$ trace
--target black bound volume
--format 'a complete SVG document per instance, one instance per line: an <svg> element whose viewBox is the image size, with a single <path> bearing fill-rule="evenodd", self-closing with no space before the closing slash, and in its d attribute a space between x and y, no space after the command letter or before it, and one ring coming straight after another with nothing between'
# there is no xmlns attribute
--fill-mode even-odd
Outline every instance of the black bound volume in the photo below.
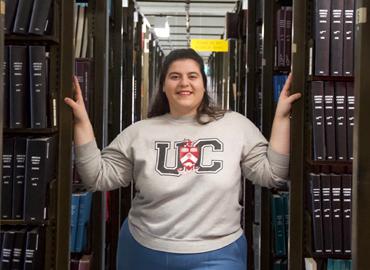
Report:
<svg viewBox="0 0 370 270"><path fill-rule="evenodd" d="M333 213L332 209L331 186L331 178L329 174L321 174L321 182L322 200L323 222L324 247L324 253L327 254L332 254L333 250L333 240L332 223L333 225L332 218L332 213Z"/></svg>
<svg viewBox="0 0 370 270"><path fill-rule="evenodd" d="M3 239L1 249L1 254L0 269L3 270L11 270L11 262L13 255L13 251L15 232L13 231L4 231L3 235Z"/></svg>
<svg viewBox="0 0 370 270"><path fill-rule="evenodd" d="M324 82L320 81L312 81L311 86L312 111L313 138L313 160L324 160L326 156L325 145L325 129L324 106Z"/></svg>
<svg viewBox="0 0 370 270"><path fill-rule="evenodd" d="M27 109L26 104L27 106L26 98L28 93L26 93L27 89L28 89L27 84L27 46L9 46L9 52L10 74L10 99L9 128L23 128L27 127L27 122L26 113Z"/></svg>
<svg viewBox="0 0 370 270"><path fill-rule="evenodd" d="M330 17L331 0L315 0L315 19L314 17L315 23L315 75L325 76L329 76L330 46Z"/></svg>
<svg viewBox="0 0 370 270"><path fill-rule="evenodd" d="M342 254L343 250L342 235L342 212L342 194L341 190L342 186L341 179L341 175L333 174L331 174L331 179L332 201L332 207L333 213L332 217L333 225L333 253L336 254Z"/></svg>
<svg viewBox="0 0 370 270"><path fill-rule="evenodd" d="M310 177L311 192L312 206L312 210L313 232L313 239L314 251L317 253L323 253L324 244L323 239L323 217L321 199L321 192L320 175L318 174L310 173L309 177Z"/></svg>
<svg viewBox="0 0 370 270"><path fill-rule="evenodd" d="M23 207L25 176L26 154L26 147L27 139L23 137L16 137L14 144L14 158L13 181L13 196L12 219L23 219Z"/></svg>
<svg viewBox="0 0 370 270"><path fill-rule="evenodd" d="M280 67L285 67L285 47L286 43L285 36L286 27L285 22L285 7L281 7L281 8L277 10L276 19L277 25L276 29L277 33L276 35L277 43L277 66Z"/></svg>
<svg viewBox="0 0 370 270"><path fill-rule="evenodd" d="M4 105L3 114L3 127L8 128L9 126L9 101L10 103L9 97L10 93L9 84L9 46L4 46L4 53L3 72L3 80L4 94L4 98L3 107Z"/></svg>
<svg viewBox="0 0 370 270"><path fill-rule="evenodd" d="M27 139L26 164L26 175L24 207L24 219L27 221L39 221L47 218L47 211L48 184L55 175L56 137L37 138Z"/></svg>
<svg viewBox="0 0 370 270"><path fill-rule="evenodd" d="M25 252L24 248L26 233L26 229L23 229L15 231L14 242L13 250L12 265L12 270L19 270L23 269L24 259L24 252Z"/></svg>
<svg viewBox="0 0 370 270"><path fill-rule="evenodd" d="M285 65L286 67L290 67L291 63L291 57L292 29L292 7L288 6L286 7L285 8L285 24L286 22L285 29L285 39L286 43L285 44Z"/></svg>
<svg viewBox="0 0 370 270"><path fill-rule="evenodd" d="M347 144L348 152L348 160L353 160L353 138L354 118L355 98L354 93L353 84L352 82L348 82L347 84L346 82L347 94L347 140L348 146Z"/></svg>
<svg viewBox="0 0 370 270"><path fill-rule="evenodd" d="M324 97L325 118L326 150L326 159L329 160L335 160L336 156L335 130L335 120L334 97L334 83L331 81L324 83L325 94Z"/></svg>
<svg viewBox="0 0 370 270"><path fill-rule="evenodd" d="M2 181L1 186L2 184L1 195L1 219L11 219L12 215L12 198L13 180L13 176L14 142L14 138L4 138L3 142L2 165Z"/></svg>
<svg viewBox="0 0 370 270"><path fill-rule="evenodd" d="M47 102L47 76L46 51L45 46L29 46L29 57L30 79L30 128L47 128L47 110L46 106Z"/></svg>
<svg viewBox="0 0 370 270"><path fill-rule="evenodd" d="M25 251L24 262L24 266L23 270L31 270L42 269L44 268L43 263L44 249L45 251L44 240L45 242L44 231L40 228L42 227L37 227L27 232L26 238Z"/></svg>
<svg viewBox="0 0 370 270"><path fill-rule="evenodd" d="M344 0L332 0L332 5L331 10L332 14L331 19L331 42L330 46L331 46L330 50L331 62L330 74L333 76L343 76L343 18L344 4Z"/></svg>
<svg viewBox="0 0 370 270"><path fill-rule="evenodd" d="M19 34L27 34L28 30L29 22L32 10L33 4L33 0L19 0L17 11L15 17L13 32Z"/></svg>
<svg viewBox="0 0 370 270"><path fill-rule="evenodd" d="M29 26L29 32L30 34L43 35L45 30L51 4L52 0L34 0L33 8Z"/></svg>
<svg viewBox="0 0 370 270"><path fill-rule="evenodd" d="M353 75L354 63L354 9L355 3L354 5L354 0L345 0L344 7L344 25L343 32L344 30L343 37L344 35L343 50L344 51L343 58L343 75L347 76L351 76Z"/></svg>
<svg viewBox="0 0 370 270"><path fill-rule="evenodd" d="M238 38L239 35L238 30L238 15L237 13L227 12L226 15L226 35L228 39L231 38Z"/></svg>
<svg viewBox="0 0 370 270"><path fill-rule="evenodd" d="M5 25L4 23L5 29L5 33L11 33L13 29L13 25L17 8L18 0L6 0L5 21Z"/></svg>
<svg viewBox="0 0 370 270"><path fill-rule="evenodd" d="M342 161L347 159L347 111L346 88L344 82L336 82L335 100L336 124L336 128L335 132L336 136L336 152L337 156L336 159Z"/></svg>
<svg viewBox="0 0 370 270"><path fill-rule="evenodd" d="M343 175L342 178L342 188L343 206L342 204L343 210L343 249L345 254L351 254L351 224L352 216L351 212L352 204L352 176L350 175Z"/></svg>

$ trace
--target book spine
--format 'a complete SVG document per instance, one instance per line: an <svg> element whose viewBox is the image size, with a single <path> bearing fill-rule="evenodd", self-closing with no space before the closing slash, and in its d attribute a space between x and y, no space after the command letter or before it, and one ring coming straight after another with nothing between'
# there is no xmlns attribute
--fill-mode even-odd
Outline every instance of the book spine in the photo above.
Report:
<svg viewBox="0 0 370 270"><path fill-rule="evenodd" d="M350 175L343 175L342 178L342 184L343 210L342 217L343 215L343 249L345 254L351 254L351 234L352 212L351 213L352 206L352 176Z"/></svg>
<svg viewBox="0 0 370 270"><path fill-rule="evenodd" d="M47 100L47 76L46 51L45 46L29 46L29 53L30 85L30 124L31 128L47 128L47 112L46 108Z"/></svg>
<svg viewBox="0 0 370 270"><path fill-rule="evenodd" d="M14 231L5 231L3 235L3 238L1 250L1 255L2 253L0 264L0 269L5 270L10 270L11 268L11 262L13 254L13 250L15 233Z"/></svg>
<svg viewBox="0 0 370 270"><path fill-rule="evenodd" d="M321 189L323 217L323 224L324 246L324 253L327 254L332 254L333 252L333 247L332 216L332 207L331 184L331 179L330 175L325 174L321 174Z"/></svg>
<svg viewBox="0 0 370 270"><path fill-rule="evenodd" d="M9 82L10 78L9 73L9 46L4 46L4 53L3 72L3 78L4 96L4 100L3 107L4 105L3 123L3 127L8 129L9 125L9 109L10 95Z"/></svg>
<svg viewBox="0 0 370 270"><path fill-rule="evenodd" d="M2 184L1 193L1 219L11 219L12 215L12 194L13 182L14 150L14 138L4 138L3 144L2 163L2 181L1 186Z"/></svg>
<svg viewBox="0 0 370 270"><path fill-rule="evenodd" d="M313 239L314 251L321 254L324 250L323 233L323 215L322 211L321 192L320 175L316 174L310 173L309 177L310 177L311 196L312 208L313 233Z"/></svg>
<svg viewBox="0 0 370 270"><path fill-rule="evenodd" d="M48 16L51 5L51 0L34 0L33 6L32 13L30 20L28 32L31 34L39 35L43 35L45 30Z"/></svg>
<svg viewBox="0 0 370 270"><path fill-rule="evenodd" d="M285 47L285 65L286 67L290 67L291 63L291 53L292 33L292 7L285 7L286 18L285 23L286 23L285 28L285 36L286 40Z"/></svg>
<svg viewBox="0 0 370 270"><path fill-rule="evenodd" d="M313 137L313 160L324 160L326 156L325 145L325 132L324 97L324 83L321 81L313 81L311 84L312 113Z"/></svg>
<svg viewBox="0 0 370 270"><path fill-rule="evenodd" d="M13 176L14 180L13 181L13 198L12 219L23 219L23 207L25 176L26 154L26 147L27 139L22 137L15 137L14 156L14 172Z"/></svg>
<svg viewBox="0 0 370 270"><path fill-rule="evenodd" d="M333 253L336 254L342 254L342 246L343 248L342 241L342 219L342 194L341 187L342 189L341 177L340 175L332 174L331 177L332 202L333 214L332 221L333 219Z"/></svg>
<svg viewBox="0 0 370 270"><path fill-rule="evenodd" d="M13 32L19 34L27 34L28 30L29 22L32 10L33 4L33 0L19 0L19 1L16 14L14 23Z"/></svg>
<svg viewBox="0 0 370 270"><path fill-rule="evenodd" d="M346 88L344 82L335 82L335 104L336 122L335 126L336 128L335 132L336 136L336 152L337 156L336 159L342 161L347 160L347 118L346 111L347 111L346 107L347 103L346 96Z"/></svg>
<svg viewBox="0 0 370 270"><path fill-rule="evenodd" d="M348 82L350 83L346 83L347 95L347 140L348 146L347 144L348 154L348 160L353 160L353 140L354 120L355 99L354 93L353 82Z"/></svg>
<svg viewBox="0 0 370 270"><path fill-rule="evenodd" d="M285 7L281 7L278 12L278 27L279 31L278 42L278 67L285 67L285 22Z"/></svg>
<svg viewBox="0 0 370 270"><path fill-rule="evenodd" d="M330 74L333 76L343 76L343 18L344 4L344 0L332 0L331 13L331 32L330 55L331 59Z"/></svg>
<svg viewBox="0 0 370 270"><path fill-rule="evenodd" d="M27 89L27 46L9 46L10 80L10 94L9 98L10 102L9 107L9 128L23 128L27 127L27 122L26 113L27 109L26 105Z"/></svg>
<svg viewBox="0 0 370 270"><path fill-rule="evenodd" d="M327 76L329 75L330 47L330 5L331 7L330 1L315 0L315 70L314 75Z"/></svg>
<svg viewBox="0 0 370 270"><path fill-rule="evenodd" d="M13 29L13 25L15 17L16 12L17 10L18 0L6 0L5 20L4 26L4 30L6 34L7 34L11 33Z"/></svg>
<svg viewBox="0 0 370 270"><path fill-rule="evenodd" d="M343 52L344 50L343 59L343 75L348 76L352 76L354 67L354 12L355 0L344 0L344 21L343 26L344 24L343 35Z"/></svg>
<svg viewBox="0 0 370 270"><path fill-rule="evenodd" d="M335 120L334 97L334 83L332 82L325 82L324 85L325 93L324 98L325 118L326 150L326 159L329 160L335 160L336 156L335 130Z"/></svg>

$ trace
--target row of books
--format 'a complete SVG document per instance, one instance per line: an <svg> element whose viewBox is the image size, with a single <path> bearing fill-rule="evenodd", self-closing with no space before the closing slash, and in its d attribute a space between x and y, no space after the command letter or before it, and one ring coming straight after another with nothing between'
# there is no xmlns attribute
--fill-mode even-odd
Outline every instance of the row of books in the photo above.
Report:
<svg viewBox="0 0 370 270"><path fill-rule="evenodd" d="M78 255L75 254L71 256L70 265L70 270L90 270L92 267L93 260L93 256L92 254L88 254Z"/></svg>
<svg viewBox="0 0 370 270"><path fill-rule="evenodd" d="M342 254L351 255L351 223L352 217L351 213L352 201L352 175L348 174L319 174L309 173L310 187L310 194L312 219L313 237L313 249L316 254L322 254L329 255L333 254L344 255Z"/></svg>
<svg viewBox="0 0 370 270"><path fill-rule="evenodd" d="M292 30L292 6L282 6L277 10L276 15L276 24L275 49L275 54L274 66L279 68L283 68L290 67L291 61L291 52Z"/></svg>
<svg viewBox="0 0 370 270"><path fill-rule="evenodd" d="M354 14L355 0L315 0L314 23L314 27L315 31L314 35L315 45L314 53L315 59L314 74L322 76L353 76L354 62Z"/></svg>
<svg viewBox="0 0 370 270"><path fill-rule="evenodd" d="M288 270L287 259L279 259L273 262L273 268L271 269L276 270Z"/></svg>
<svg viewBox="0 0 370 270"><path fill-rule="evenodd" d="M334 259L328 259L327 262L321 260L317 260L317 261L313 258L305 258L305 270L351 270L352 268L352 260Z"/></svg>
<svg viewBox="0 0 370 270"><path fill-rule="evenodd" d="M312 81L311 85L312 123L312 130L313 160L337 160L344 161L353 159L353 137L354 117L355 99L354 95L353 82Z"/></svg>
<svg viewBox="0 0 370 270"><path fill-rule="evenodd" d="M289 201L289 192L282 192L278 194L272 194L271 207L271 217L273 240L273 252L275 256L286 256L287 254L288 233L289 215L288 209Z"/></svg>
<svg viewBox="0 0 370 270"><path fill-rule="evenodd" d="M43 269L44 261L44 245L45 239L44 230L40 227L36 227L34 228L2 229L0 233L0 269L5 270L16 270Z"/></svg>
<svg viewBox="0 0 370 270"><path fill-rule="evenodd" d="M92 48L88 48L88 45L92 45L92 43L89 44L89 38L90 40L88 29L88 23L89 25L88 16L88 4L86 3L76 3L74 11L74 36L75 54L75 58L87 58L88 56L88 49L92 50Z"/></svg>
<svg viewBox="0 0 370 270"><path fill-rule="evenodd" d="M46 128L51 126L56 126L56 121L55 117L51 117L51 108L56 106L55 98L49 98L49 94L48 79L49 75L48 64L48 53L45 46L20 46L10 45L4 47L4 67L3 71L4 81L4 111L4 127L15 128ZM50 99L52 103L49 104Z"/></svg>
<svg viewBox="0 0 370 270"><path fill-rule="evenodd" d="M23 34L44 35L45 32L48 32L48 26L50 23L52 16L51 12L52 0L6 0L5 22L4 26L5 33Z"/></svg>
<svg viewBox="0 0 370 270"><path fill-rule="evenodd" d="M286 80L288 76L286 75L274 75L273 78L273 95L274 103L277 104L281 91L282 90Z"/></svg>
<svg viewBox="0 0 370 270"><path fill-rule="evenodd" d="M80 192L78 193L73 193L71 200L71 213L70 244L70 252L82 252L86 249L87 243L87 225L89 221L90 217L90 213L92 200L92 192Z"/></svg>
<svg viewBox="0 0 370 270"><path fill-rule="evenodd" d="M49 193L48 191L51 183L55 176L56 160L56 144L57 146L56 136L50 137L41 137L37 138L25 137L5 137L3 141L2 170L1 211L1 219L10 219L30 221L41 221L46 219L48 214L47 208Z"/></svg>

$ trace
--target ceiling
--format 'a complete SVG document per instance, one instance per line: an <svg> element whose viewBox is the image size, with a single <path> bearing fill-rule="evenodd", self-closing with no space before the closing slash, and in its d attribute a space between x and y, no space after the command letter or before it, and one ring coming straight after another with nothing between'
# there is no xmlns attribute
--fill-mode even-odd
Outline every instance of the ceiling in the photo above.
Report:
<svg viewBox="0 0 370 270"><path fill-rule="evenodd" d="M167 18L170 30L170 36L167 38L159 38L159 43L163 51L167 54L170 50L180 48L186 48L188 45L188 39L198 38L203 39L220 39L225 32L226 18L226 12L231 12L235 11L237 1L233 0L214 0L210 1L202 0L185 0L181 1L157 0L136 0L138 10L148 21L152 28L157 26ZM202 52L201 55L206 58L211 52ZM188 28L186 23L189 20Z"/></svg>

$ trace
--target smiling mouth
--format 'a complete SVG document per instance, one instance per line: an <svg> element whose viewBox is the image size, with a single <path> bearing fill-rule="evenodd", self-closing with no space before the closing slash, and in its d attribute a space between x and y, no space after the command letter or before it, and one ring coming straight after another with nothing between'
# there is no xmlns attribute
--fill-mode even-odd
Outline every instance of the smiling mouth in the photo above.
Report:
<svg viewBox="0 0 370 270"><path fill-rule="evenodd" d="M192 92L190 91L181 91L176 93L178 94L176 95L187 96L188 96L192 94Z"/></svg>

